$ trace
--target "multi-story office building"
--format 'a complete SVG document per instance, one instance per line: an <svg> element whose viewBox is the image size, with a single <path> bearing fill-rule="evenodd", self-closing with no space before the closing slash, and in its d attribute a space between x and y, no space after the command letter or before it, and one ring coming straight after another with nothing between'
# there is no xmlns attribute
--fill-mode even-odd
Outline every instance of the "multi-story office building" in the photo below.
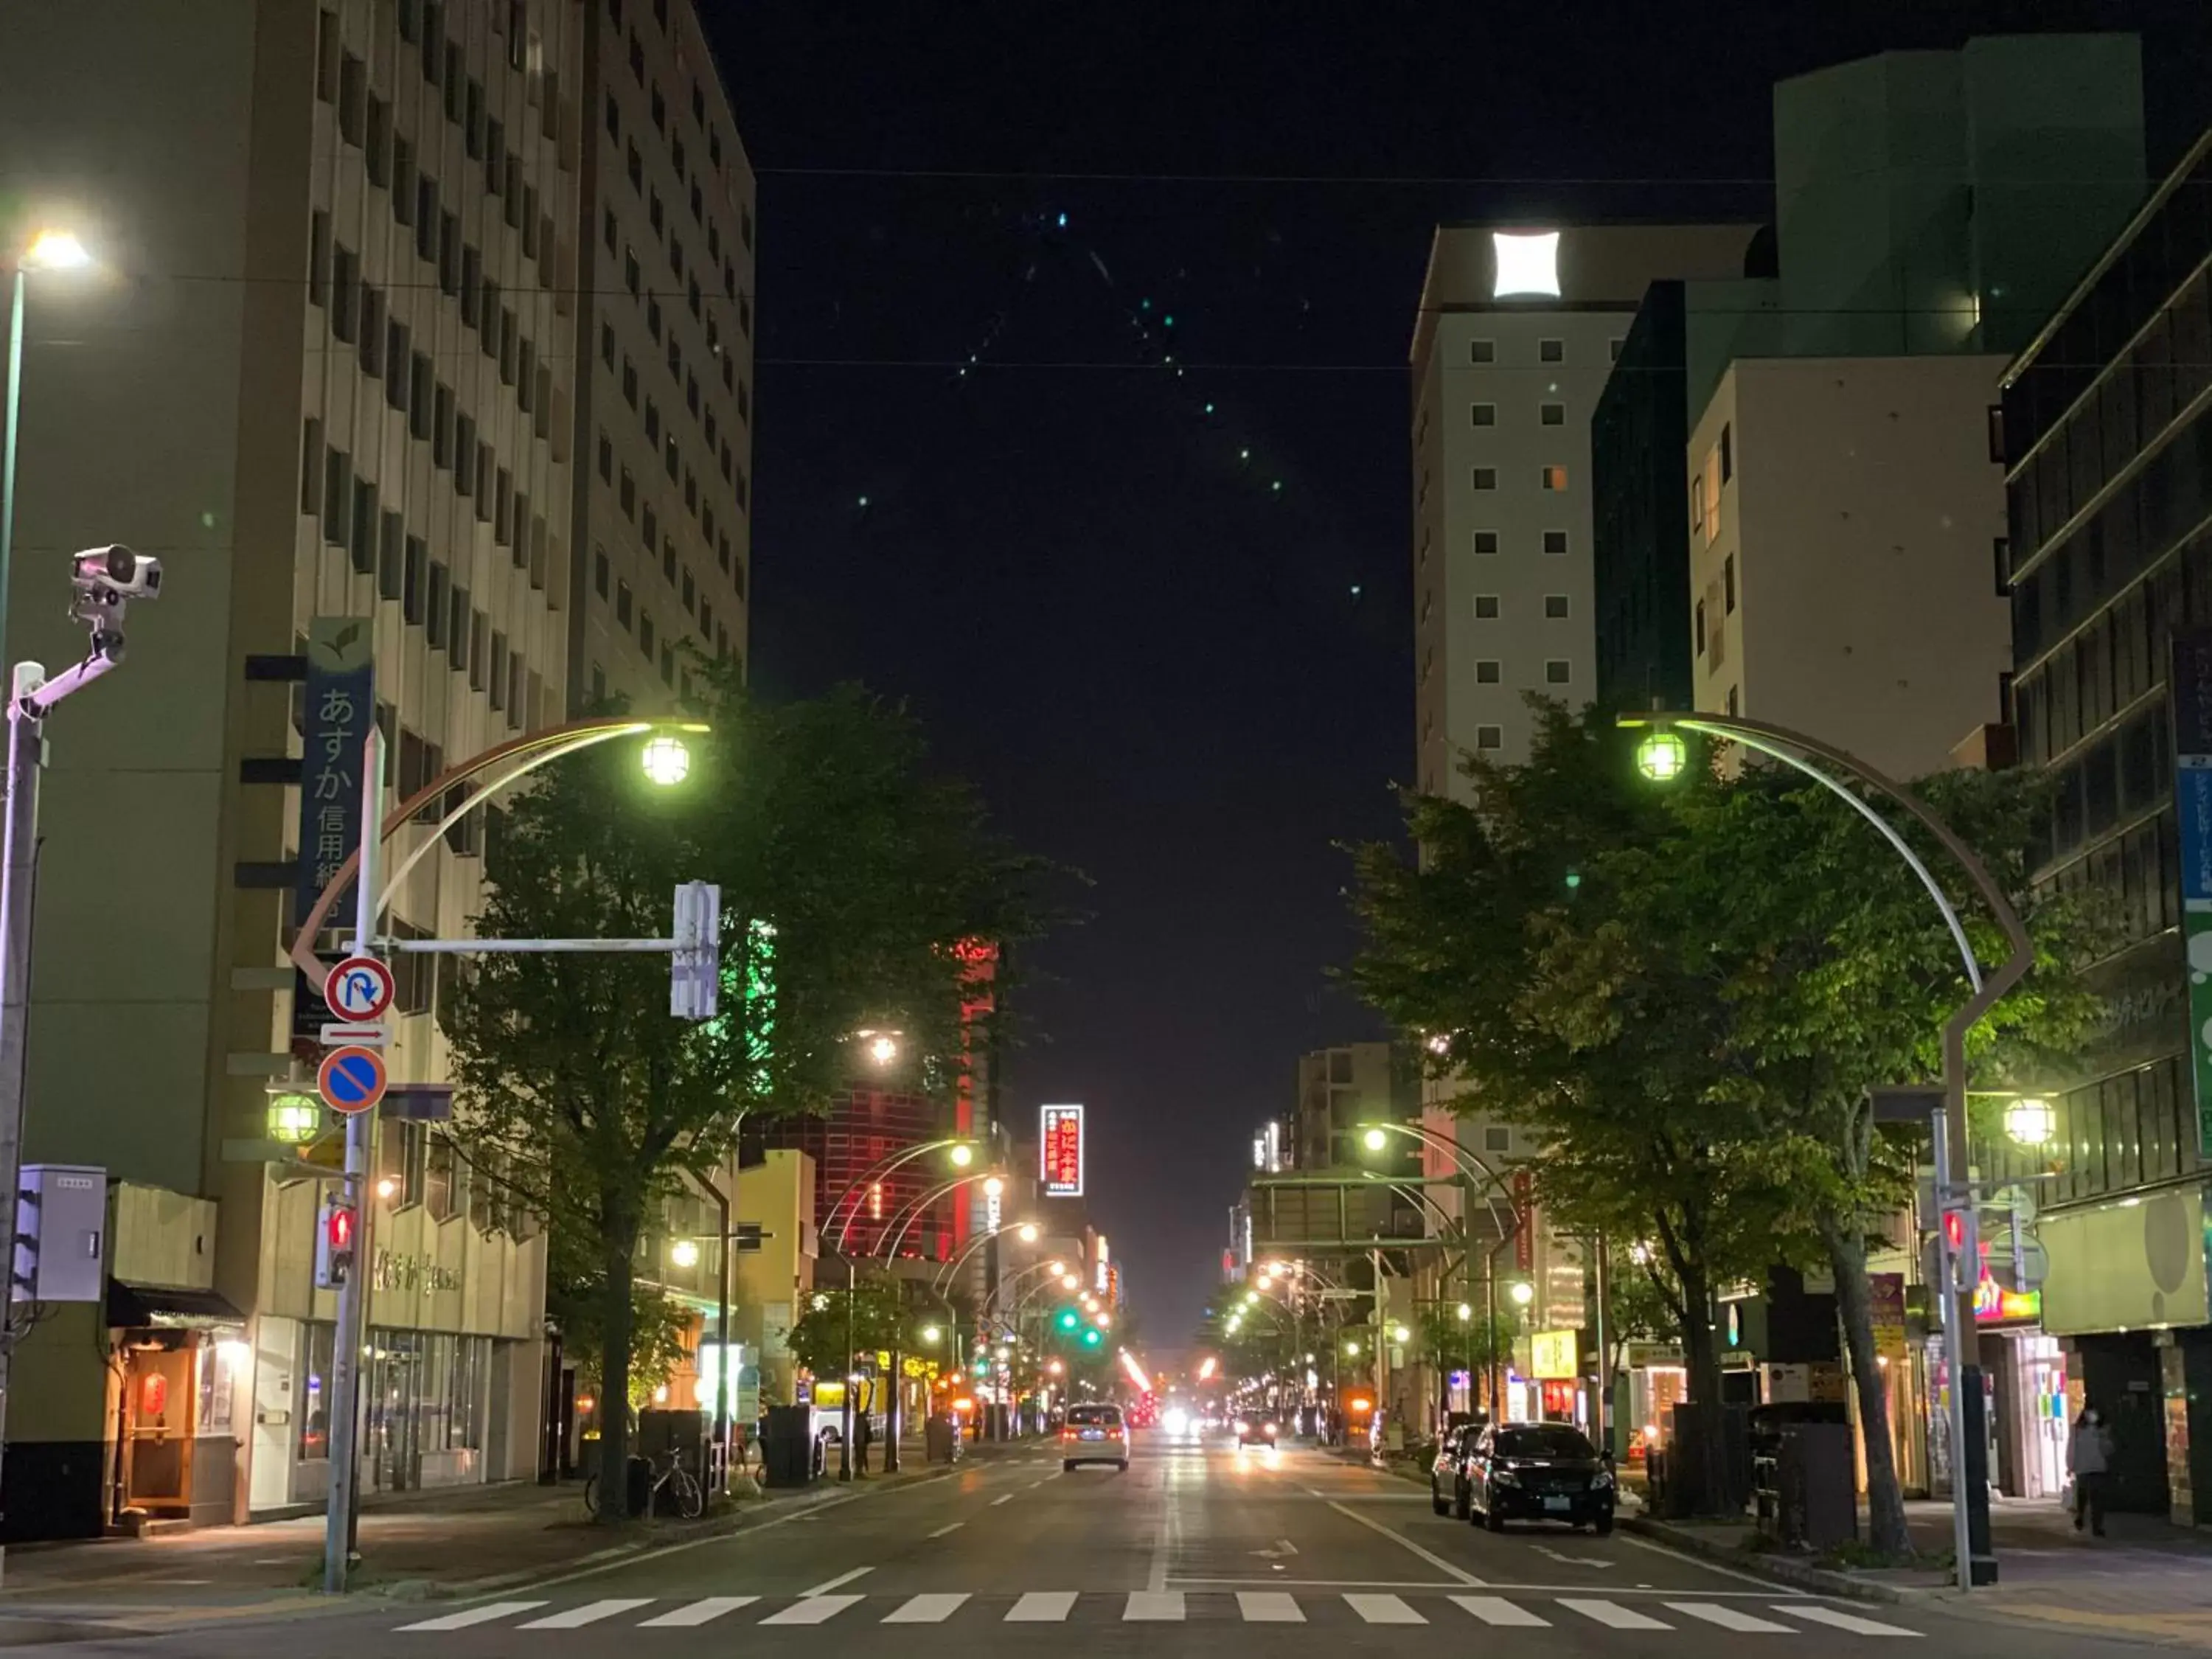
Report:
<svg viewBox="0 0 2212 1659"><path fill-rule="evenodd" d="M1417 690L1418 784L1427 793L1457 790L1458 756L1470 751L1510 763L1525 757L1533 726L1530 692L1578 708L1594 696L1589 421L1646 288L1659 277L1732 274L1740 269L1752 227L1440 226L1434 237L1412 346Z"/></svg>
<svg viewBox="0 0 2212 1659"><path fill-rule="evenodd" d="M744 659L750 548L755 227L753 178L690 0L597 0L583 8L584 51L576 186L583 237L577 251L578 313L576 410L575 559L567 592L571 707L582 709L617 696L640 709L664 708L690 686L689 657Z"/></svg>
<svg viewBox="0 0 2212 1659"><path fill-rule="evenodd" d="M100 1167L111 1188L106 1301L56 1309L17 1353L3 1501L9 1535L94 1534L127 1511L200 1522L278 1513L324 1497L334 1294L314 1287L314 1244L322 1185L273 1134L301 1081L295 1021L301 1013L286 954L299 884L301 710L288 680L317 623L351 618L365 631L386 740L387 784L399 797L451 762L560 720L599 659L578 651L573 626L591 592L598 421L585 445L577 365L605 375L600 314L624 337L618 305L595 295L580 306L585 246L604 247L603 215L585 218L583 159L604 129L604 96L651 110L631 64L672 64L665 97L697 131L637 118L637 177L674 178L678 139L702 157L678 203L623 203L617 240L668 261L647 234L712 183L725 259L653 280L684 337L681 397L662 391L668 425L690 422L694 333L701 404L738 396L705 343L707 290L732 291L751 228L739 216L744 166L684 0L623 9L562 0L34 0L11 11L0 57L0 146L9 156L12 245L46 223L76 232L94 269L31 276L21 469L5 646L13 655L74 661L84 643L61 619L68 550L120 541L167 567L160 605L133 616L129 665L66 708L46 792L33 989L26 1158ZM362 1477L373 1491L527 1474L538 1462L543 1372L544 1240L488 1172L470 1167L433 1123L387 1115L375 1188ZM741 419L677 432L671 535L721 582L723 532L738 569ZM386 923L400 934L463 934L479 905L482 836L458 828L410 873ZM434 957L399 958L393 1078L434 1084L448 1074ZM652 604L683 635L684 569ZM742 607L717 595L712 636L741 640Z"/></svg>
<svg viewBox="0 0 2212 1659"><path fill-rule="evenodd" d="M2002 441L2007 470L2016 729L2023 761L2048 769L2057 792L2036 879L2094 905L2117 934L2094 974L2110 1012L2068 1074L2048 1079L2055 1121L2042 1145L1993 1144L1977 1153L1996 1182L2030 1178L2049 1267L2037 1328L2017 1340L1998 1386L2027 1413L2063 1396L2069 1417L2086 1396L2112 1413L2118 1449L2116 1505L2212 1521L2212 1306L2205 1277L2206 1165L2212 1158L2212 1079L2199 1034L2211 1014L2197 939L2206 890L2194 836L2176 821L2176 779L2205 775L2187 757L2203 744L2206 637L2212 621L2212 138L2206 137L2152 195L2003 375Z"/></svg>
<svg viewBox="0 0 2212 1659"><path fill-rule="evenodd" d="M1309 1053L1299 1057L1294 1128L1297 1168L1316 1171L1349 1167L1413 1169L1419 1164L1418 1144L1409 1137L1393 1136L1391 1146L1382 1154L1369 1153L1359 1142L1363 1125L1380 1121L1410 1123L1420 1115L1418 1071L1410 1054L1389 1042L1354 1043Z"/></svg>

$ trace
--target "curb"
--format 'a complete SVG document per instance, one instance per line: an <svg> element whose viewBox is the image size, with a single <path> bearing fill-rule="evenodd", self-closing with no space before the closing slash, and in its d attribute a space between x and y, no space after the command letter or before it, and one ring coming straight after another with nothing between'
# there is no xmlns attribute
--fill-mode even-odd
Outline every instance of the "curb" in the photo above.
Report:
<svg viewBox="0 0 2212 1659"><path fill-rule="evenodd" d="M1620 1528L1678 1553L1728 1565L1747 1575L1818 1594L1895 1605L1917 1604L1933 1601L1932 1594L1915 1587L1887 1584L1775 1555L1749 1553L1723 1547L1663 1522L1645 1516L1623 1515L1617 1522Z"/></svg>

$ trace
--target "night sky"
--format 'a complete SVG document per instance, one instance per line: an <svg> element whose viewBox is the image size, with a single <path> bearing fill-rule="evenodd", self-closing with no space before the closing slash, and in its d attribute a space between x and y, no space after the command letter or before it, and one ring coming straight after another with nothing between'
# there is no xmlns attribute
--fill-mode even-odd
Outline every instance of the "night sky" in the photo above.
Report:
<svg viewBox="0 0 2212 1659"><path fill-rule="evenodd" d="M1045 1099L1091 1107L1092 1218L1114 1239L1151 1345L1182 1343L1213 1281L1255 1124L1291 1109L1297 1054L1382 1033L1327 977L1352 949L1339 841L1390 836L1413 759L1407 350L1431 227L1507 212L1534 217L1768 217L1772 81L1887 47L1957 46L1969 33L2082 27L2145 30L2154 177L2207 122L2212 7L2179 3L1789 3L1286 6L1227 0L1077 9L1024 4L705 4L761 197L752 645L755 684L770 695L807 694L851 678L912 704L947 765L972 777L1023 845L1088 872L1087 921L1025 961L1030 1042L1008 1065L1006 1109L1025 1126Z"/></svg>

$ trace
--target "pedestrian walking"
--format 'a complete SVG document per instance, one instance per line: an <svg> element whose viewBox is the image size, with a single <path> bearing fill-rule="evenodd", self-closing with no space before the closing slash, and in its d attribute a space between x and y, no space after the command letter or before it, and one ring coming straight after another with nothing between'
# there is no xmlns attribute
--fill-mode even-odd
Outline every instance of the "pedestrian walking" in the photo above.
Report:
<svg viewBox="0 0 2212 1659"><path fill-rule="evenodd" d="M2075 1529L2081 1530L2086 1522L2096 1536L2104 1536L2106 1487L2113 1450L2112 1437L2100 1407L2087 1403L2072 1429L2069 1449L2069 1468L2075 1485Z"/></svg>

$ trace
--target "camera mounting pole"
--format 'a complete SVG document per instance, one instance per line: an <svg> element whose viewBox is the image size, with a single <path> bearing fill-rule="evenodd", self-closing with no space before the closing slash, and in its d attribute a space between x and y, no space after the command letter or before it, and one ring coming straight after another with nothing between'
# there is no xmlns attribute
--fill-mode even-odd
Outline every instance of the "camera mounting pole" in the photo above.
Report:
<svg viewBox="0 0 2212 1659"><path fill-rule="evenodd" d="M86 623L91 631L91 647L85 659L50 681L42 665L28 661L15 665L8 704L4 807L0 807L0 1259L7 1275L0 1311L0 1450L4 1449L13 1350L19 1333L15 1321L16 1212L27 1090L27 1034L31 938L37 861L40 775L45 760L44 720L58 703L118 666L124 655L123 621L129 598L157 598L161 579L159 562L118 546L78 554L73 559L71 618Z"/></svg>

